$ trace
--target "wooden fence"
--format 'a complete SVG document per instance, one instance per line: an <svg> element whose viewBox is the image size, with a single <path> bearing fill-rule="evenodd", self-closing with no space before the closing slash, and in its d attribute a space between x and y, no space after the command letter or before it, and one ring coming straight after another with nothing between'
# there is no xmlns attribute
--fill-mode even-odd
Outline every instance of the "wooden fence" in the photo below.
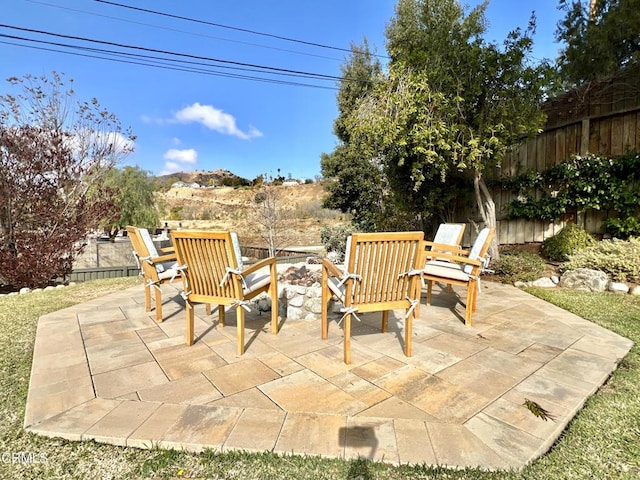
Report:
<svg viewBox="0 0 640 480"><path fill-rule="evenodd" d="M529 171L541 172L577 154L595 153L608 156L622 155L629 150L640 150L640 67L634 67L604 82L568 93L548 103L544 108L548 118L544 131L534 139L525 142L506 155L500 167L487 174L487 178L513 177ZM539 221L508 218L507 204L515 198L511 192L493 188L492 193L496 206L498 240L500 244L518 244L532 242L540 242L553 235L568 223L578 223L591 233L600 233L602 223L607 217L607 212L589 211L582 213L568 212L557 222L552 223ZM478 219L474 209L467 206L462 208L458 221L466 221L470 218Z"/></svg>

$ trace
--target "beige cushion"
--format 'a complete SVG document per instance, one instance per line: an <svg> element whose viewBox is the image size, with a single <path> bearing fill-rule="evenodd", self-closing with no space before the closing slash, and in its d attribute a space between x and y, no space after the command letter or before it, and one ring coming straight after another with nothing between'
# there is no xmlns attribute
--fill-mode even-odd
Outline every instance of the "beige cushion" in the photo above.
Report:
<svg viewBox="0 0 640 480"><path fill-rule="evenodd" d="M427 275L434 276L445 279L453 279L463 281L469 281L470 277L459 264L451 263L444 261L428 261L423 271Z"/></svg>
<svg viewBox="0 0 640 480"><path fill-rule="evenodd" d="M270 268L266 266L253 273L244 276L246 286L243 290L243 294L246 295L255 291L256 290L269 284L271 279L270 274Z"/></svg>

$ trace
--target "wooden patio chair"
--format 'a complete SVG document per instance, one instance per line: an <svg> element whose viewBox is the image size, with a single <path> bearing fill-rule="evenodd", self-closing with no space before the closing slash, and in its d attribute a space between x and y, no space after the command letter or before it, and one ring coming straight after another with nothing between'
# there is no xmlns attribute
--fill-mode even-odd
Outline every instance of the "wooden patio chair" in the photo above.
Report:
<svg viewBox="0 0 640 480"><path fill-rule="evenodd" d="M147 229L130 226L126 226L126 230L133 247L133 253L144 280L145 288L145 311L151 311L151 291L154 289L156 322L163 322L162 309L162 297L160 285L170 282L178 276L176 256L173 247L169 247L157 249Z"/></svg>
<svg viewBox="0 0 640 480"><path fill-rule="evenodd" d="M495 228L483 228L479 234L470 250L456 249L445 252L439 250L431 252L433 259L427 262L423 271L423 277L427 282L427 306L430 306L433 282L440 282L468 287L465 308L465 325L472 325L472 315L476 310L476 302L481 273L488 265L487 253L495 232Z"/></svg>
<svg viewBox="0 0 640 480"><path fill-rule="evenodd" d="M194 303L206 303L207 314L211 314L211 304L218 305L219 325L225 326L225 306L236 306L237 328L237 354L242 355L245 349L244 338L245 308L249 312L248 300L263 292L268 292L271 299L271 332L276 335L278 326L278 302L276 261L275 257L264 259L244 268L237 238L229 231L208 231L182 230L170 232L183 279L183 297L186 303L187 324L186 339L187 345L192 345L194 340Z"/></svg>
<svg viewBox="0 0 640 480"><path fill-rule="evenodd" d="M351 317L359 313L382 311L381 332L387 332L389 310L402 308L406 309L405 322L405 356L411 356L412 324L420 297L420 275L424 262L423 232L392 232L388 233L364 233L354 234L348 238L343 272L326 258L322 262L322 339L328 338L328 321L327 317L328 303L334 294L344 306L342 322L344 322L344 363L351 363L350 345L351 327Z"/></svg>

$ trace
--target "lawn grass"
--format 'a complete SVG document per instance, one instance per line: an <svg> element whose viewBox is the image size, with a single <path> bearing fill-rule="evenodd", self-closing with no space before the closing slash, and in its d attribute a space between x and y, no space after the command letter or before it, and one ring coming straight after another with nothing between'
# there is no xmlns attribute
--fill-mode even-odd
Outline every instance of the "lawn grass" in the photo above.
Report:
<svg viewBox="0 0 640 480"><path fill-rule="evenodd" d="M140 282L135 278L94 281L47 292L0 297L0 431L0 478L15 479L49 478L64 479L191 478L260 479L528 479L640 479L640 362L638 344L640 340L640 298L628 295L596 294L562 290L529 289L529 292L631 339L636 343L613 376L587 404L571 423L550 452L519 472L487 472L471 469L459 470L422 466L394 466L362 460L344 460L265 453L228 452L222 453L208 451L198 454L156 449L144 450L40 437L22 429L37 320L42 315ZM11 454L20 453L37 456L38 463L11 464Z"/></svg>

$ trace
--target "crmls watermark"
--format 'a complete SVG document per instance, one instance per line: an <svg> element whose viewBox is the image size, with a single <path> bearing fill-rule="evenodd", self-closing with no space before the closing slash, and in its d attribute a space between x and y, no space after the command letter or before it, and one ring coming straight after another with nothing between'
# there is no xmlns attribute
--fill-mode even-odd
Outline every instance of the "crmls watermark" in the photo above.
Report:
<svg viewBox="0 0 640 480"><path fill-rule="evenodd" d="M0 456L1 463L8 464L18 464L25 465L29 464L46 463L47 459L47 455L45 453L23 452L3 452Z"/></svg>

